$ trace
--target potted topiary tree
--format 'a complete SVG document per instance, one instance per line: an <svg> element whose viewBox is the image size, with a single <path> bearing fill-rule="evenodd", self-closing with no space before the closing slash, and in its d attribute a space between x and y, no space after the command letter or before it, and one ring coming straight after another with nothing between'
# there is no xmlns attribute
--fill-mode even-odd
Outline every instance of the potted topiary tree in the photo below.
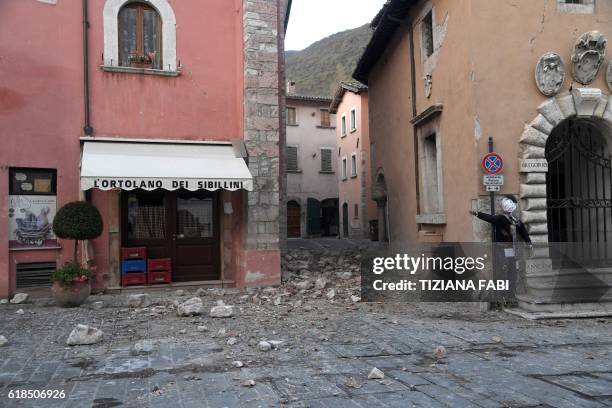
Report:
<svg viewBox="0 0 612 408"><path fill-rule="evenodd" d="M96 207L86 201L78 201L68 203L59 209L53 221L53 231L58 238L74 240L74 247L73 260L65 263L63 267L54 272L51 278L53 282L52 291L55 299L62 307L73 307L81 305L91 293L90 280L94 277L89 270L81 266L77 259L78 241L93 239L101 235L103 229L102 218Z"/></svg>

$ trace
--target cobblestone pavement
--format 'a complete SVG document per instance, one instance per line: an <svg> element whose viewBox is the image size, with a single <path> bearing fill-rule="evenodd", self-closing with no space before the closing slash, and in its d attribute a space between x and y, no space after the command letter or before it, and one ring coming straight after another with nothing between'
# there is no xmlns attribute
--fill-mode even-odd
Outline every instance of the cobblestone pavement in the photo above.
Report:
<svg viewBox="0 0 612 408"><path fill-rule="evenodd" d="M175 299L186 300L195 294L178 295L173 292L151 294L154 305L143 309L125 308L126 295L95 295L82 308L62 309L40 300L26 305L0 305L0 333L10 341L0 349L0 407L350 407L600 407L612 405L612 319L529 321L501 312L481 312L462 304L424 304L402 305L354 304L343 301L330 302L325 296L292 295L276 306L265 290L249 294L211 291L201 296L207 309L220 299L235 306L235 317L213 319L207 315L178 318L171 305ZM103 341L95 345L67 347L64 340L76 323L90 324L106 332ZM64 390L67 398L54 400L8 399L10 390ZM260 340L282 340L279 348L264 352L258 349ZM147 338L153 345L151 353L136 352L133 344ZM386 373L383 380L368 380L367 375L374 366ZM447 351L439 360L432 355L438 345ZM106 307L95 311L91 302L102 300ZM253 387L244 383L253 379ZM22 307L24 314L15 313Z"/></svg>

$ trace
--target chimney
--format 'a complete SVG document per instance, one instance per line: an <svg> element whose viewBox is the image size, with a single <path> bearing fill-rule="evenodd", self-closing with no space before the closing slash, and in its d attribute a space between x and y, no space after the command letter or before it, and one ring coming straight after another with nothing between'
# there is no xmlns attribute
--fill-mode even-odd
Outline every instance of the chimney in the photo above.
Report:
<svg viewBox="0 0 612 408"><path fill-rule="evenodd" d="M296 83L297 82L288 80L286 86L286 93L289 94L295 94L296 92Z"/></svg>

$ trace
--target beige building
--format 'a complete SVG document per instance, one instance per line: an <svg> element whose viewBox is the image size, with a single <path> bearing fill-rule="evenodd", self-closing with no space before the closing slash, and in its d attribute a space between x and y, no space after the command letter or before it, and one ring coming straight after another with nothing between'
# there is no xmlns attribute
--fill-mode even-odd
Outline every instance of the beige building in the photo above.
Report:
<svg viewBox="0 0 612 408"><path fill-rule="evenodd" d="M336 114L336 139L338 148L337 157L339 202L340 208L340 236L347 238L369 238L371 228L373 233L377 232L377 215L376 206L371 197L371 176L367 86L355 81L341 83L338 88L330 106L330 113Z"/></svg>
<svg viewBox="0 0 612 408"><path fill-rule="evenodd" d="M287 214L287 238L322 236L336 236L338 232L338 193L335 130L335 115L330 114L329 109L331 98L325 97L288 94L286 110L287 138L286 152Z"/></svg>
<svg viewBox="0 0 612 408"><path fill-rule="evenodd" d="M610 147L612 139L612 103L607 103L612 87L612 66L605 56L606 38L612 37L612 2L603 0L564 1L560 0L502 2L487 0L390 0L372 22L375 31L355 70L354 77L368 86L374 199L386 210L380 212L379 225L388 227L380 233L392 241L488 241L491 236L486 224L467 213L474 208L489 212L489 196L483 185L482 157L489 151L489 136L504 161L502 194L513 194L520 198L520 214L535 243L563 242L573 246L587 241L588 251L576 255L579 264L594 260L600 261L589 272L593 278L588 285L581 283L582 275L551 261L548 250L537 250L527 264L527 295L522 298L522 306L542 310L562 302L612 301L611 280L610 266L612 234Z"/></svg>

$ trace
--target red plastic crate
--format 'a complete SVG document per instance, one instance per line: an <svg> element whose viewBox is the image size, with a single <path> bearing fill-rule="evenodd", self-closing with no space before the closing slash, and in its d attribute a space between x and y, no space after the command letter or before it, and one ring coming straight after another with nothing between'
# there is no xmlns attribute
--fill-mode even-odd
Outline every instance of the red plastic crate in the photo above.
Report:
<svg viewBox="0 0 612 408"><path fill-rule="evenodd" d="M148 273L148 284L150 285L158 283L171 283L171 272L169 271L153 271Z"/></svg>
<svg viewBox="0 0 612 408"><path fill-rule="evenodd" d="M146 258L146 247L133 247L129 248L122 248L121 251L121 259L122 261L126 260L139 259L145 260Z"/></svg>
<svg viewBox="0 0 612 408"><path fill-rule="evenodd" d="M147 273L129 273L127 274L123 274L121 280L121 282L122 286L135 285L146 285L147 283Z"/></svg>
<svg viewBox="0 0 612 408"><path fill-rule="evenodd" d="M148 272L157 271L162 271L171 272L171 259L169 258L162 258L158 259L149 259L147 263L147 270Z"/></svg>

